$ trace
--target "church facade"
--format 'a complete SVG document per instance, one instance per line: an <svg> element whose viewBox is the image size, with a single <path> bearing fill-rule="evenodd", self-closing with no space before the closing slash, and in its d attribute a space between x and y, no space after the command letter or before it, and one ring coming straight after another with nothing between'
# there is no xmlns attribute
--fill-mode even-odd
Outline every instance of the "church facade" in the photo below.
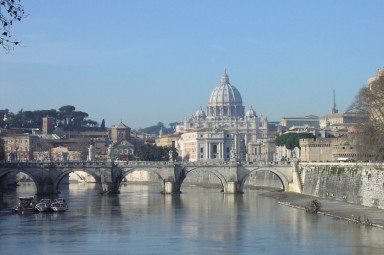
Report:
<svg viewBox="0 0 384 255"><path fill-rule="evenodd" d="M268 152L263 156L265 149L259 149L269 140L268 133L268 122L267 118L261 115L257 115L252 106L245 112L241 95L237 88L230 83L226 70L221 78L220 84L213 90L209 98L207 107L205 111L200 107L193 116L187 118L181 123L176 126L176 132L181 134L177 147L182 160L197 161L205 161L209 160L224 161L234 160L239 161L256 161L261 160L268 161L273 160L265 157L270 157Z"/></svg>

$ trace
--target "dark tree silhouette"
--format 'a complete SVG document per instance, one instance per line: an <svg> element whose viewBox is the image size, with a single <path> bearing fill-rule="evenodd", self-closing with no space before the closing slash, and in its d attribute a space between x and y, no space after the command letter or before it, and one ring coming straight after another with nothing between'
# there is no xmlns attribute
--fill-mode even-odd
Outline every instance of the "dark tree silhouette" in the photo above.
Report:
<svg viewBox="0 0 384 255"><path fill-rule="evenodd" d="M101 131L105 131L106 130L105 125L105 120L103 119L101 123L101 128L100 126Z"/></svg>

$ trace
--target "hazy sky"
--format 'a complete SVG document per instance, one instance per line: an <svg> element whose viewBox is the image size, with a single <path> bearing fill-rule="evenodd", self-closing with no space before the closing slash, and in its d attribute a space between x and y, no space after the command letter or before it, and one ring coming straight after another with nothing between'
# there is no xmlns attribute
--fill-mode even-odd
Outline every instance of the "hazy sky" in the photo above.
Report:
<svg viewBox="0 0 384 255"><path fill-rule="evenodd" d="M0 52L0 109L6 108L15 113L20 110L57 109L64 105L74 105L76 109L89 113L89 118L100 122L104 118L108 127L121 121L133 128L145 127L161 121L166 124L181 120L191 115L201 106L205 109L211 92L218 84L226 67L231 83L240 91L246 110L252 105L257 114L262 114L272 121L285 116L326 115L333 104L333 89L336 89L336 100L339 111L344 111L352 101L360 88L366 85L368 77L375 76L377 69L384 67L384 1L322 0L263 0L236 1L214 0L135 0L108 1L88 0L21 0L29 16L20 23L15 24L12 30L13 37L22 42L22 46L7 54Z"/></svg>

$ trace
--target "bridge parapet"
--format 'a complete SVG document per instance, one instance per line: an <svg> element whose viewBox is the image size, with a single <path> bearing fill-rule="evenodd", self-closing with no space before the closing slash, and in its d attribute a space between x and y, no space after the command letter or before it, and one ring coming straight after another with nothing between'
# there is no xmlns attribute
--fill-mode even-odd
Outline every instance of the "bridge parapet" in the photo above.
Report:
<svg viewBox="0 0 384 255"><path fill-rule="evenodd" d="M173 164L177 162L163 161L125 161L116 161L113 163L117 166L123 167L126 166L170 166L175 165Z"/></svg>
<svg viewBox="0 0 384 255"><path fill-rule="evenodd" d="M67 168L86 167L98 167L96 166L105 167L112 167L113 163L112 162L102 161L16 161L18 162L12 161L2 161L4 162L0 162L0 168L18 167L22 168L31 167L48 168L53 167L63 168L63 167Z"/></svg>

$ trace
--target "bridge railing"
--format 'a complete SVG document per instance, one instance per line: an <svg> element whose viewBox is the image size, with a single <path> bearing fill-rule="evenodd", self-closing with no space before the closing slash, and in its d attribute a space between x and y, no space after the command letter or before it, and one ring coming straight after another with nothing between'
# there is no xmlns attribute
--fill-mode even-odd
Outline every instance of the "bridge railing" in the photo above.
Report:
<svg viewBox="0 0 384 255"><path fill-rule="evenodd" d="M112 166L113 162L103 161L3 161L1 162L0 163L0 167L44 167L42 168L51 167L79 167L84 166L82 167L89 166Z"/></svg>
<svg viewBox="0 0 384 255"><path fill-rule="evenodd" d="M193 167L210 166L221 166L238 165L240 164L250 166L263 166L290 165L291 163L286 161L272 162L244 162L222 161L174 161L176 162L168 161L113 161L115 162L107 161L0 161L0 167L34 167L32 166L39 167L92 167L112 167L113 165L122 166L169 166L180 165Z"/></svg>

